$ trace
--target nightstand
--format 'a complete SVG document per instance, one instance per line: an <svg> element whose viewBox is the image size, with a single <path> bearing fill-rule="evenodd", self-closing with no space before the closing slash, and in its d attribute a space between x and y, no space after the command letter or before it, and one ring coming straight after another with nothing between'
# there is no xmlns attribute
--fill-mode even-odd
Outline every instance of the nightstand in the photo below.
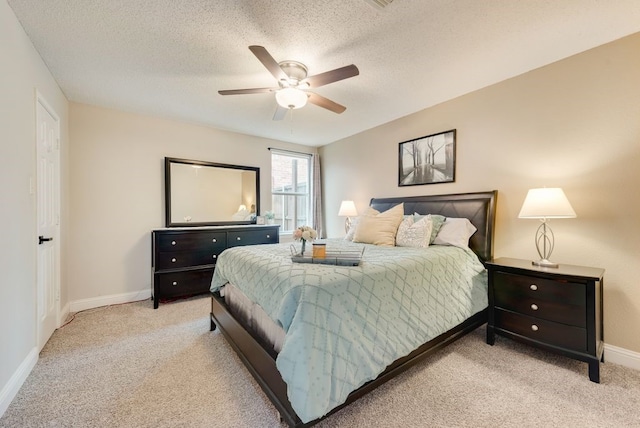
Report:
<svg viewBox="0 0 640 428"><path fill-rule="evenodd" d="M493 345L497 334L588 363L590 380L599 384L599 364L603 359L603 269L561 264L558 268L544 268L535 266L528 260L505 258L499 258L486 263L488 271L488 306L487 344Z"/></svg>

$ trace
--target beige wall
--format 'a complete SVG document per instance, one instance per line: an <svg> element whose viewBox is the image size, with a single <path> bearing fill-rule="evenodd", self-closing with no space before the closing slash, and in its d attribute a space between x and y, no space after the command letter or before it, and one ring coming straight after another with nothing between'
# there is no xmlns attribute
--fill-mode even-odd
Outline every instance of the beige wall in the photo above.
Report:
<svg viewBox="0 0 640 428"><path fill-rule="evenodd" d="M164 156L261 167L261 212L270 209L270 147L310 152L316 149L179 122L79 104L70 103L70 196L71 228L69 238L69 300L74 301L138 292L143 296L150 288L151 250L151 229L164 227Z"/></svg>
<svg viewBox="0 0 640 428"><path fill-rule="evenodd" d="M62 235L66 218L66 176L68 131L67 122L67 101L25 33L5 0L0 0L0 132L0 227L3 243L0 247L0 270L2 277L0 288L0 370L0 416L7 398L11 398L21 375L20 366L37 357L36 302L36 203L35 194L29 194L30 180L36 177L35 123L36 111L36 89L60 117L61 124L62 204ZM62 268L62 281L66 280L63 263ZM63 235L61 246L64 254L65 243ZM66 289L62 287L62 298L66 297Z"/></svg>
<svg viewBox="0 0 640 428"><path fill-rule="evenodd" d="M606 269L604 310L605 342L640 353L640 198L637 191L640 180L640 33L631 36L414 114L321 148L327 229L329 236L340 236L343 232L343 219L336 216L341 199L353 199L361 212L371 197L467 192L497 189L499 190L495 256L535 259L534 235L539 222L517 218L527 190L534 187L562 187L578 215L576 219L556 220L551 223L556 236L555 260L564 263L601 267ZM398 143L418 137L457 128L456 183L406 187L397 187Z"/></svg>

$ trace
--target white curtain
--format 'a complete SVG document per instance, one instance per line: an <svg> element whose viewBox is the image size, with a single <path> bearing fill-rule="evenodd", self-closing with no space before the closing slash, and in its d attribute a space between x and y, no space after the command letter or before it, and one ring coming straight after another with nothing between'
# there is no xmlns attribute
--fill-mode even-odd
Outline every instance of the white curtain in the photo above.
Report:
<svg viewBox="0 0 640 428"><path fill-rule="evenodd" d="M313 227L316 231L319 238L324 238L322 208L322 203L321 172L319 155L317 153L313 155L313 165L312 169L313 181L312 209L313 221Z"/></svg>

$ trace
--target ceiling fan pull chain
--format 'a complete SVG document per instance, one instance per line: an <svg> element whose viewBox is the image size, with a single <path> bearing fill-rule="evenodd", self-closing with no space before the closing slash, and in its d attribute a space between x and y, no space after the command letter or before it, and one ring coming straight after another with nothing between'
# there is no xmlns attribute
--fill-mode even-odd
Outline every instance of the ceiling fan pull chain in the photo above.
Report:
<svg viewBox="0 0 640 428"><path fill-rule="evenodd" d="M290 134L293 135L293 108L291 108L289 109L290 113Z"/></svg>

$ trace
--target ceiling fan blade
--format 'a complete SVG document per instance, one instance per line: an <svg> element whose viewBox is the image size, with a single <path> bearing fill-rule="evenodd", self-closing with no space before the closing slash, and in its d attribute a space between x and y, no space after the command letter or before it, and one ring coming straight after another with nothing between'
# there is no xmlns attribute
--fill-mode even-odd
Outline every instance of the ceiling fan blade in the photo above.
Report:
<svg viewBox="0 0 640 428"><path fill-rule="evenodd" d="M225 90L220 90L217 92L221 95L231 95L248 94L267 93L276 91L281 88L252 88L251 89L247 89Z"/></svg>
<svg viewBox="0 0 640 428"><path fill-rule="evenodd" d="M309 102L339 114L343 113L346 109L346 107L319 95L311 92L307 92L309 95Z"/></svg>
<svg viewBox="0 0 640 428"><path fill-rule="evenodd" d="M289 110L289 109L283 107L279 105L277 105L277 108L274 114L273 119L275 121L284 119Z"/></svg>
<svg viewBox="0 0 640 428"><path fill-rule="evenodd" d="M276 79L278 81L288 81L288 77L286 74L275 60L264 47L260 46L253 45L248 47L252 52Z"/></svg>
<svg viewBox="0 0 640 428"><path fill-rule="evenodd" d="M324 85L345 79L359 75L359 69L354 65L352 64L347 66L336 69L315 75L307 78L302 81L309 84L313 88L319 87Z"/></svg>

